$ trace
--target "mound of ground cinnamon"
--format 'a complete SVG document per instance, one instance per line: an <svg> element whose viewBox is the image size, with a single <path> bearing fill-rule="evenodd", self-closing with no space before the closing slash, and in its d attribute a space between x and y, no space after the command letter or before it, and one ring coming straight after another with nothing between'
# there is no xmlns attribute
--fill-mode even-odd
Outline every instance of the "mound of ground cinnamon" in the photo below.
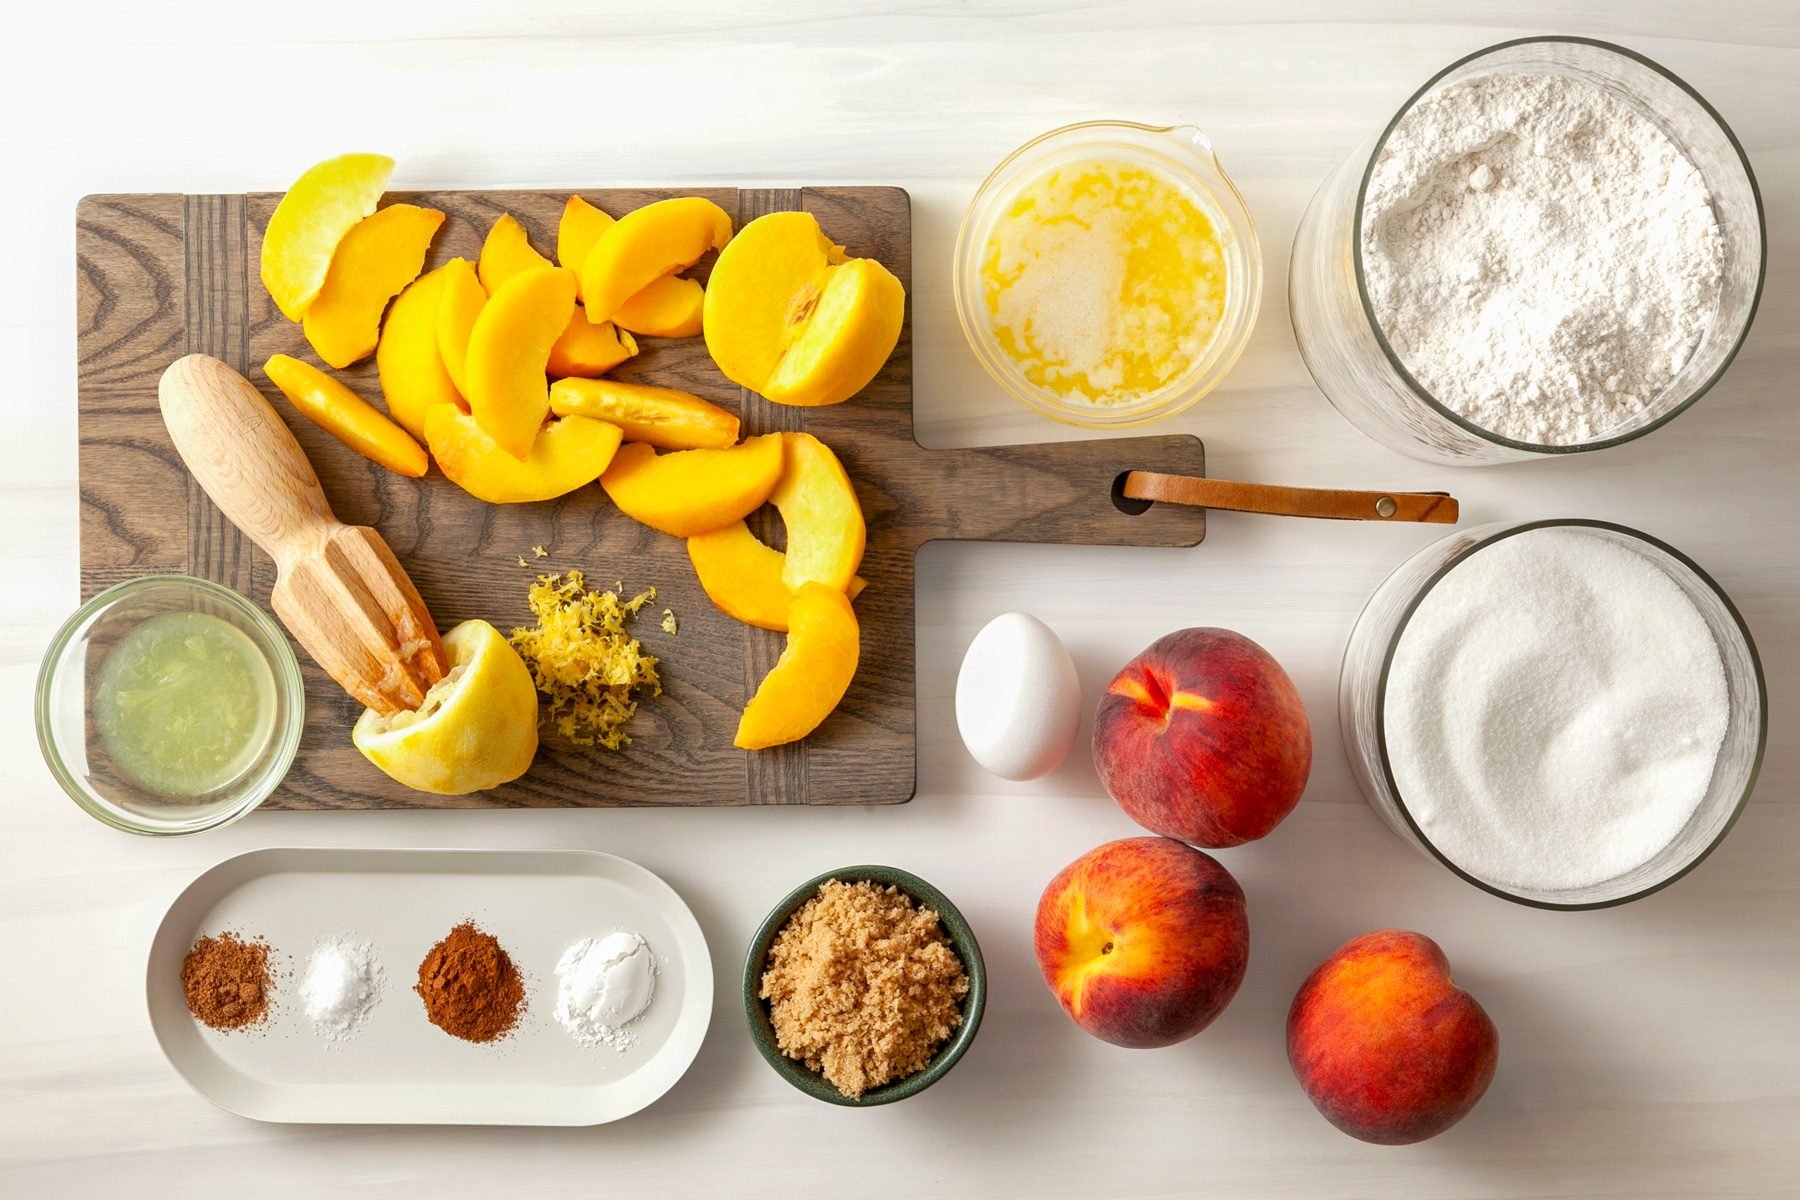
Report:
<svg viewBox="0 0 1800 1200"><path fill-rule="evenodd" d="M268 1017L270 997L270 947L260 939L246 939L233 932L199 938L184 957L180 978L190 1013L208 1027L227 1032L261 1024Z"/></svg>
<svg viewBox="0 0 1800 1200"><path fill-rule="evenodd" d="M782 927L770 948L759 991L768 1002L777 1042L783 1053L820 1072L848 1098L859 1098L867 1091L919 1072L962 1020L960 1002L970 988L963 964L940 928L938 915L895 888L864 881L828 881Z"/></svg>
<svg viewBox="0 0 1800 1200"><path fill-rule="evenodd" d="M471 1042L488 1043L504 1037L515 1027L525 1008L525 986L516 966L496 938L477 927L472 921L464 921L432 947L419 966L415 991L421 997L429 1020L448 1034Z"/></svg>

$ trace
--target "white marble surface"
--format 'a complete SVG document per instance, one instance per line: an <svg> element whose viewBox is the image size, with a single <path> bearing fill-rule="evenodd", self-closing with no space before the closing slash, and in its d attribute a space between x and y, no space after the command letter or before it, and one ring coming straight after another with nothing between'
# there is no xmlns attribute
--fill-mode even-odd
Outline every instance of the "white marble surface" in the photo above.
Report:
<svg viewBox="0 0 1800 1200"><path fill-rule="evenodd" d="M1153 3L662 3L156 4L93 0L9 9L0 303L0 502L8 560L0 595L0 1194L19 1197L258 1194L889 1196L1769 1196L1795 1188L1800 1122L1800 755L1789 726L1800 691L1800 421L1793 383L1800 374L1800 12L1790 0ZM1337 658L1356 609L1385 571L1434 532L1218 515L1193 551L933 547L919 571L920 795L897 810L258 815L215 837L155 844L102 829L59 796L31 741L30 696L39 652L77 597L72 210L87 191L276 189L306 163L346 148L380 148L398 157L400 187L833 181L902 183L915 195L917 408L927 442L969 444L1065 436L994 393L961 343L947 289L950 248L962 206L989 166L1031 134L1102 115L1199 123L1211 133L1261 225L1271 281L1252 348L1223 389L1175 424L1207 437L1213 474L1289 482L1454 488L1470 521L1582 513L1634 523L1683 547L1720 578L1747 614L1768 669L1775 732L1756 800L1724 847L1691 878L1640 904L1597 914L1535 913L1477 894L1399 844L1360 800L1343 763L1332 709ZM1366 442L1322 401L1296 356L1281 285L1294 224L1316 180L1430 73L1458 55L1503 38L1548 30L1612 38L1658 58L1707 95L1736 127L1760 175L1773 245L1762 315L1736 368L1700 408L1641 444L1574 461L1467 473L1426 467ZM190 876L228 853L288 844L592 846L634 857L681 889L705 925L721 980L713 1030L692 1072L663 1102L625 1124L574 1131L274 1127L227 1116L187 1090L159 1055L144 1017L143 957L158 914ZM1317 765L1304 804L1269 840L1220 855L1248 889L1255 947L1244 991L1214 1029L1178 1048L1130 1053L1089 1040L1066 1021L1036 975L1027 930L1040 887L1074 855L1134 829L1099 792L1085 752L1039 785L1005 785L980 774L958 744L947 705L960 650L985 619L1010 607L1035 611L1069 640L1090 695L1128 655L1171 627L1214 622L1254 635L1290 666L1316 719ZM926 1095L882 1111L827 1109L788 1089L753 1054L730 987L746 937L772 900L810 873L868 858L915 868L957 899L982 936L993 984L986 1026L962 1066ZM1438 937L1503 1031L1499 1077L1478 1111L1445 1137L1407 1150L1364 1147L1319 1120L1287 1072L1280 1031L1291 992L1315 962L1350 935L1392 924Z"/></svg>

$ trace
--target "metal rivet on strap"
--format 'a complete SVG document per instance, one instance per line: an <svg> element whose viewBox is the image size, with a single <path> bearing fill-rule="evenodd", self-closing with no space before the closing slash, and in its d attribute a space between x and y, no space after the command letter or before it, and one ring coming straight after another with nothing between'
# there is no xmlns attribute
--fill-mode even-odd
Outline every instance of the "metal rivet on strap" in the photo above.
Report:
<svg viewBox="0 0 1800 1200"><path fill-rule="evenodd" d="M1386 518L1394 516L1397 510L1396 501L1391 497L1383 496L1377 501L1375 506L1377 514L1381 517Z"/></svg>

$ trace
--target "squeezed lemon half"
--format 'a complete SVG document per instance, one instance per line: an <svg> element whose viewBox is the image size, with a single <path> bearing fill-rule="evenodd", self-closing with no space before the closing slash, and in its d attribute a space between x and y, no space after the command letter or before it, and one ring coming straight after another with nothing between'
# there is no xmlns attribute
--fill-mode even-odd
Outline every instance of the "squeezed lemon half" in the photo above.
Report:
<svg viewBox="0 0 1800 1200"><path fill-rule="evenodd" d="M367 708L353 728L352 743L378 768L407 787L436 794L459 795L491 788L519 777L529 768L538 744L538 705L536 688L527 666L502 635L484 620L469 620L453 628L442 639L451 670L431 688L419 709L385 716Z"/></svg>

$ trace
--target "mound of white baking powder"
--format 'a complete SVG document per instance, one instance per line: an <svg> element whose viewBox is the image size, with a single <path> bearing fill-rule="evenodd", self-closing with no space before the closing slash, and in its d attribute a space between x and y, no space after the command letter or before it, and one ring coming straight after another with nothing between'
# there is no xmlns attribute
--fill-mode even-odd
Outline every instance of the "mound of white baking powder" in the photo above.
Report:
<svg viewBox="0 0 1800 1200"><path fill-rule="evenodd" d="M315 945L299 987L302 1002L317 1034L330 1041L341 1041L359 1034L382 997L386 984L385 972L371 944L348 937L324 937Z"/></svg>

